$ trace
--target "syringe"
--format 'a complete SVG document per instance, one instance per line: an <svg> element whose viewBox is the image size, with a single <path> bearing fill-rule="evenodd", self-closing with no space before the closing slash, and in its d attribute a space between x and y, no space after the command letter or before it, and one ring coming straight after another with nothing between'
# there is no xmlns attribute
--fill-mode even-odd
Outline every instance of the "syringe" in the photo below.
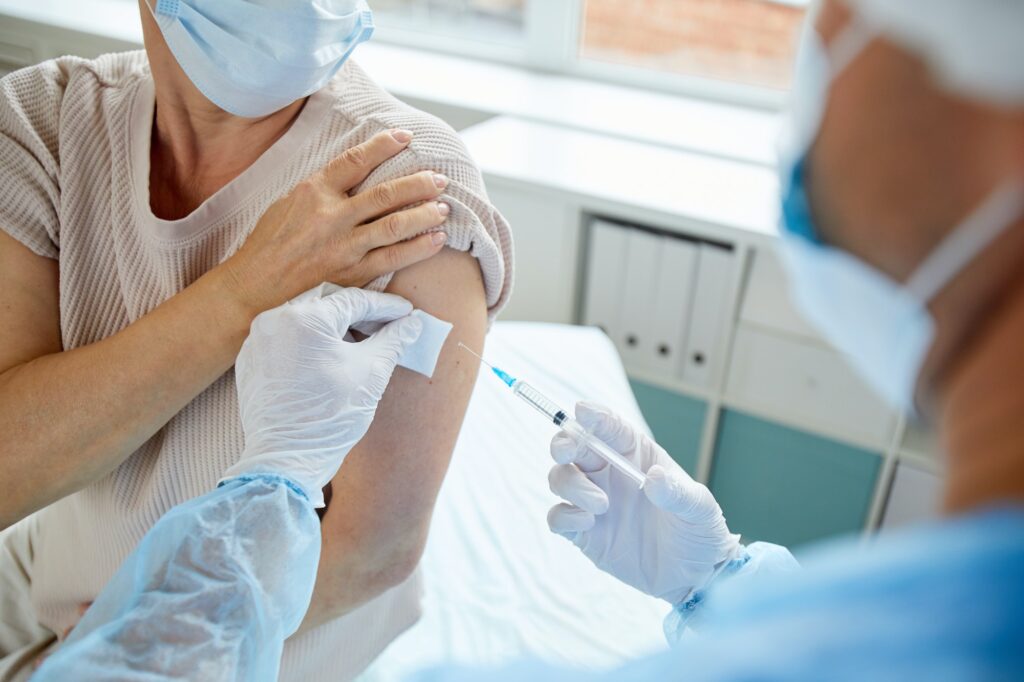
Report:
<svg viewBox="0 0 1024 682"><path fill-rule="evenodd" d="M487 362L476 352L459 342L458 345L473 355L489 368L504 383L511 388L514 394L545 416L557 426L571 435L579 442L583 442L594 452L632 480L642 489L646 481L646 477L634 464L586 429L551 400L527 383L512 376Z"/></svg>

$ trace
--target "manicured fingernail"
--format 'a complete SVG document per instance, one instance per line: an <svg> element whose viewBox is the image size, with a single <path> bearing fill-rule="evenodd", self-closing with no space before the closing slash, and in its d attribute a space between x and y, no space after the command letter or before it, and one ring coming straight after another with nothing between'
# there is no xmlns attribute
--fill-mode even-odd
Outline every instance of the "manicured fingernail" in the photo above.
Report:
<svg viewBox="0 0 1024 682"><path fill-rule="evenodd" d="M433 180L436 187L443 189L448 185L449 179L444 175L436 172L433 176Z"/></svg>
<svg viewBox="0 0 1024 682"><path fill-rule="evenodd" d="M407 143L411 141L413 134L411 131L403 129L394 129L390 131L394 139L400 143Z"/></svg>
<svg viewBox="0 0 1024 682"><path fill-rule="evenodd" d="M445 243L447 239L447 234L443 232L435 232L431 234L431 240L432 244L436 246L441 245Z"/></svg>
<svg viewBox="0 0 1024 682"><path fill-rule="evenodd" d="M442 202L437 202L437 210L441 216L448 216L451 210L449 204Z"/></svg>

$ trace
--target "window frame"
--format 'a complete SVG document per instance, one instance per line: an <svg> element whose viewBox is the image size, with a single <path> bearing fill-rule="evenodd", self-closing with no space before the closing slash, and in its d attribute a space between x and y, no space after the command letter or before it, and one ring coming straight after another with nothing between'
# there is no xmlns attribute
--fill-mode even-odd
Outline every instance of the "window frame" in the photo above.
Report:
<svg viewBox="0 0 1024 682"><path fill-rule="evenodd" d="M412 27L378 26L375 37L382 42L521 67L543 73L567 76L759 109L780 110L784 104L786 94L783 90L698 76L665 72L641 67L582 58L579 54L585 0L525 0L524 36L521 42L501 44L459 36L445 35ZM807 7L813 0L754 0L801 7Z"/></svg>

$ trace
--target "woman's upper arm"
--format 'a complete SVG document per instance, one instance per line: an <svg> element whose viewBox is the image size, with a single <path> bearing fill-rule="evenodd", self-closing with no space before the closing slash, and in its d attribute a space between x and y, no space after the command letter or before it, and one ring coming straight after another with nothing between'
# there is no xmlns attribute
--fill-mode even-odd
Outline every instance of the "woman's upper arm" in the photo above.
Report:
<svg viewBox="0 0 1024 682"><path fill-rule="evenodd" d="M0 376L9 369L41 356L62 351L60 324L58 276L58 264L56 260L38 255L8 234L0 230L0 291L4 292L0 300Z"/></svg>
<svg viewBox="0 0 1024 682"><path fill-rule="evenodd" d="M60 113L69 65L62 60L51 60L0 79L0 293L0 373L40 356L61 351L58 278L59 228L58 207L60 198L58 145Z"/></svg>
<svg viewBox="0 0 1024 682"><path fill-rule="evenodd" d="M388 549L390 556L407 554L413 565L419 557L433 506L459 432L478 371L478 363L456 346L460 340L472 348L482 348L487 326L487 310L482 279L477 261L470 254L446 249L433 258L396 274L387 290L408 298L414 305L454 325L442 351L432 379L398 367L381 402L369 432L347 458L333 485L333 500L324 525L339 524L346 537L362 537L384 548L392 538L399 546Z"/></svg>

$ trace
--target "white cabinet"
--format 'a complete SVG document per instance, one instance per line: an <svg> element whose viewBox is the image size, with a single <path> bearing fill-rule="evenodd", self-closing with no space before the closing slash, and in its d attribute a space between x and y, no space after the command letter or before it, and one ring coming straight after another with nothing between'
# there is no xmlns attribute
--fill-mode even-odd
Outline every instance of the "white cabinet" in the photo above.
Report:
<svg viewBox="0 0 1024 682"><path fill-rule="evenodd" d="M707 388L714 386L725 363L727 330L732 308L735 259L733 251L717 245L701 243L698 250L698 264L695 276L694 299L689 323L682 377L687 384Z"/></svg>
<svg viewBox="0 0 1024 682"><path fill-rule="evenodd" d="M656 359L653 324L659 312L654 306L659 277L661 238L654 234L622 228L612 228L627 233L627 250L618 257L625 262L625 275L622 282L622 295L618 302L620 322L618 332L613 338L620 350L624 363L629 367L649 369Z"/></svg>
<svg viewBox="0 0 1024 682"><path fill-rule="evenodd" d="M584 288L583 323L601 328L618 345L618 340L622 337L620 316L625 276L628 245L628 232L617 225L597 221L591 227Z"/></svg>
<svg viewBox="0 0 1024 682"><path fill-rule="evenodd" d="M905 461L900 461L897 465L881 525L883 529L892 528L929 519L936 516L941 499L943 482L941 477L934 472Z"/></svg>
<svg viewBox="0 0 1024 682"><path fill-rule="evenodd" d="M901 452L928 461L937 466L941 465L942 459L942 448L938 434L934 428L909 420L902 438Z"/></svg>
<svg viewBox="0 0 1024 682"><path fill-rule="evenodd" d="M837 436L876 449L884 450L891 443L897 417L863 382L842 356L829 348L812 341L786 336L741 322L737 329L726 389L726 401L739 407L753 410L797 427Z"/></svg>
<svg viewBox="0 0 1024 682"><path fill-rule="evenodd" d="M576 298L579 225L576 208L555 197L534 192L526 191L492 180L488 185L488 193L492 202L511 225L516 266L512 297L501 315L501 320L527 320L566 323L574 323L574 310Z"/></svg>
<svg viewBox="0 0 1024 682"><path fill-rule="evenodd" d="M654 377L695 387L711 388L724 366L726 341L732 303L736 259L732 250L721 246L595 219L591 226L583 300L583 323L602 327L617 345L628 371L639 377Z"/></svg>
<svg viewBox="0 0 1024 682"><path fill-rule="evenodd" d="M811 338L820 338L819 334L795 307L790 296L788 280L779 256L772 248L765 247L759 249L754 253L740 311L740 318L744 321L785 333Z"/></svg>
<svg viewBox="0 0 1024 682"><path fill-rule="evenodd" d="M662 376L680 376L687 356L686 336L691 321L698 270L699 246L693 242L662 237L659 253L659 265L654 293L652 297L652 318L650 322L650 331L652 351L645 366Z"/></svg>
<svg viewBox="0 0 1024 682"><path fill-rule="evenodd" d="M21 68L38 62L42 58L37 56L37 52L32 46L30 41L19 39L6 31L0 31L0 77Z"/></svg>

